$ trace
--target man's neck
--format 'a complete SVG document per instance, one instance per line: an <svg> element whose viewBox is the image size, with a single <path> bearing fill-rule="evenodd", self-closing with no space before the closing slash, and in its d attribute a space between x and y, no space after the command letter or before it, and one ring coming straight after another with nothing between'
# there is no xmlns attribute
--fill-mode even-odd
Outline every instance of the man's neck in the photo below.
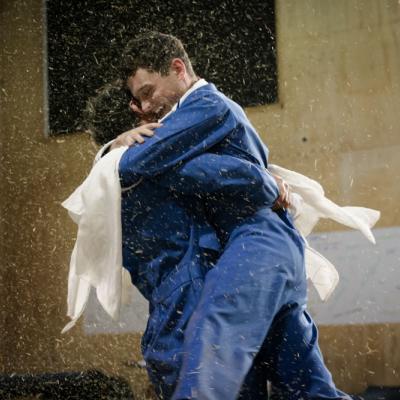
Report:
<svg viewBox="0 0 400 400"><path fill-rule="evenodd" d="M189 90L194 84L200 80L201 79L197 76L195 74L192 78L191 76L191 81L189 86L188 89Z"/></svg>
<svg viewBox="0 0 400 400"><path fill-rule="evenodd" d="M185 95L187 91L191 89L195 83L199 81L200 78L195 75L191 76L192 75L187 75L185 79L185 83L186 89L184 93L183 92L181 97Z"/></svg>
<svg viewBox="0 0 400 400"><path fill-rule="evenodd" d="M179 100L169 112L158 121L160 122L165 118L174 112L185 100L191 93L193 91L197 89L197 88L207 84L207 82L203 79L196 77L191 82L191 84L183 95L181 96Z"/></svg>
<svg viewBox="0 0 400 400"><path fill-rule="evenodd" d="M202 81L202 84L207 84L207 82L200 78L196 76L191 80L191 83L187 90L186 91L181 97L178 103L179 104L181 104L192 91L196 90L196 89L201 83Z"/></svg>

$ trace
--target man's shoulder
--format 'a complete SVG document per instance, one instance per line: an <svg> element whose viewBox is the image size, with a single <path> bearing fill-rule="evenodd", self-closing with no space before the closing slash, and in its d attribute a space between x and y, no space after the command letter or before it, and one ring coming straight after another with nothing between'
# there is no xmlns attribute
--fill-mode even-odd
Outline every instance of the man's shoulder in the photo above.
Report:
<svg viewBox="0 0 400 400"><path fill-rule="evenodd" d="M192 107L198 104L203 106L214 107L224 112L229 112L238 117L243 118L245 115L243 108L237 103L224 94L224 93L217 89L215 85L210 82L194 91L189 95L183 104L187 106Z"/></svg>
<svg viewBox="0 0 400 400"><path fill-rule="evenodd" d="M215 105L227 105L227 98L216 88L214 84L209 83L202 86L194 91L190 94L182 105L182 106L186 106L193 105L193 103L201 102L208 103Z"/></svg>

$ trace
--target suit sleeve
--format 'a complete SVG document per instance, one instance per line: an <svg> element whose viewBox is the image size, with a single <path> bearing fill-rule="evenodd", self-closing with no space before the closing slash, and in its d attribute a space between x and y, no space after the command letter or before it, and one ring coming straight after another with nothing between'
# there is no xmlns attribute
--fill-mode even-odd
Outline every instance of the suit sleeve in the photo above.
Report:
<svg viewBox="0 0 400 400"><path fill-rule="evenodd" d="M154 177L206 151L229 135L237 127L236 119L225 103L218 96L210 95L199 98L188 98L182 106L163 121L163 126L155 130L155 135L140 146L130 147L124 154L119 165L119 169L122 187L130 186L138 181L142 177Z"/></svg>
<svg viewBox="0 0 400 400"><path fill-rule="evenodd" d="M271 207L275 202L280 194L275 179L271 176L267 170L249 161L228 155L222 155L210 153L205 153L194 158L183 165L163 175L159 180L160 184L167 186L172 190L184 194L189 194L207 198L223 203L232 202L236 204L243 203L253 207L266 206Z"/></svg>

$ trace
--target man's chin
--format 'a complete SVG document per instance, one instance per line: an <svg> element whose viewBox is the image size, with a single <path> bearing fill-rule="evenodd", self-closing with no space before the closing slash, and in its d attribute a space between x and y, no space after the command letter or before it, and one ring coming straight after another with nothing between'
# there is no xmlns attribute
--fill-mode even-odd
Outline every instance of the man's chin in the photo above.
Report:
<svg viewBox="0 0 400 400"><path fill-rule="evenodd" d="M158 122L158 120L159 120L169 112L167 111L165 111L164 108L156 112L150 112L142 115L142 120L146 123L151 123Z"/></svg>
<svg viewBox="0 0 400 400"><path fill-rule="evenodd" d="M158 120L164 117L172 110L172 106L163 106L155 113L156 117L157 121Z"/></svg>
<svg viewBox="0 0 400 400"><path fill-rule="evenodd" d="M147 122L145 123L157 122L165 116L172 110L173 106L167 105L166 105L159 107L156 111L150 112L142 115L142 119Z"/></svg>

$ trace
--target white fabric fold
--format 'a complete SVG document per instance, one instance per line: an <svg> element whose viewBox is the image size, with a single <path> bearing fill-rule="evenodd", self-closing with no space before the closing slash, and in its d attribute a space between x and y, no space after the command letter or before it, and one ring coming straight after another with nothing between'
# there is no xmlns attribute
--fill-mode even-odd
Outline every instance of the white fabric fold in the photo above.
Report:
<svg viewBox="0 0 400 400"><path fill-rule="evenodd" d="M299 173L271 164L268 168L271 173L278 175L289 185L292 193L292 199L293 208L291 211L294 218L294 222L296 227L304 237L308 236L312 231L320 218L327 218L354 229L361 231L368 240L375 244L375 239L371 230L380 217L380 211L362 207L341 207L327 198L321 185L317 182ZM305 259L307 276L313 284L322 300L326 301L333 292L339 281L339 276L334 266L324 257L314 249L310 247L306 240L305 255Z"/></svg>
<svg viewBox="0 0 400 400"><path fill-rule="evenodd" d="M122 267L121 196L121 190L118 171L119 161L127 147L122 147L108 153L95 164L85 180L61 205L68 210L70 216L78 226L77 238L71 257L68 284L68 308L67 315L73 320L63 329L63 333L73 326L82 314L87 304L91 287L95 288L97 297L104 310L114 319L118 319L122 299L129 297L127 290L131 289L131 284L127 284L129 274Z"/></svg>
<svg viewBox="0 0 400 400"><path fill-rule="evenodd" d="M341 224L360 231L365 235L367 239L373 243L375 242L371 229L380 218L380 211L362 207L341 207L325 197L324 191L321 185L317 182L303 175L293 171L285 169L279 166L270 164L268 168L271 173L278 175L283 178L290 187L291 191L302 198L301 211L297 211L297 216L295 219L296 226L305 237L309 235L320 218L326 218L331 219Z"/></svg>
<svg viewBox="0 0 400 400"><path fill-rule="evenodd" d="M339 275L333 264L318 252L307 244L305 248L305 256L306 272L307 278L311 281L322 301L327 301L335 289L339 281Z"/></svg>
<svg viewBox="0 0 400 400"><path fill-rule="evenodd" d="M121 147L110 152L98 160L83 183L62 204L78 227L77 239L71 257L68 284L68 316L72 319L61 332L65 332L73 327L86 308L91 288L95 289L98 300L105 311L114 319L118 319L121 305L131 299L133 290L128 271L122 267L121 190L118 171L119 160L127 147ZM325 197L322 186L308 177L275 165L269 165L269 171L280 176L291 186L293 205L291 211L294 217L295 224L304 237L310 233L320 218L329 218L344 225L361 231L371 242L376 243L370 228L379 220L380 213L375 210L359 207L340 207ZM338 283L339 277L334 265L306 243L305 256L307 276L314 285L322 300L327 300Z"/></svg>

